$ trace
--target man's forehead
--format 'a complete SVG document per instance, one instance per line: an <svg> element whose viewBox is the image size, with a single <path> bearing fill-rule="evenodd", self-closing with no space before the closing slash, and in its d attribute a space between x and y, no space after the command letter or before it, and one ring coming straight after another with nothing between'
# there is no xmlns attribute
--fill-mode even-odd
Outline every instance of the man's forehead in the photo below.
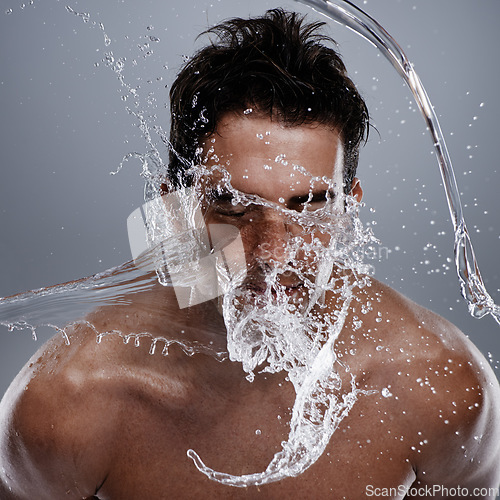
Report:
<svg viewBox="0 0 500 500"><path fill-rule="evenodd" d="M269 188L284 193L288 192L295 193L334 191L343 189L342 180L335 175L317 177L301 167L295 172L281 172L277 176L263 170L264 174L254 172L259 169L253 168L258 163L254 163L251 169L245 169L242 176L233 172L231 168L219 165L215 168L205 168L200 179L200 184L206 188L208 192L219 195L239 192L243 194L256 194ZM255 185L260 189L251 189Z"/></svg>
<svg viewBox="0 0 500 500"><path fill-rule="evenodd" d="M299 191L321 189L341 188L343 175L343 146L339 133L334 129L320 125L287 126L265 117L252 118L230 115L222 120L216 132L205 141L203 163L205 175L211 178L211 182L224 182L230 179L232 186L244 192L262 191L267 193L271 190Z"/></svg>

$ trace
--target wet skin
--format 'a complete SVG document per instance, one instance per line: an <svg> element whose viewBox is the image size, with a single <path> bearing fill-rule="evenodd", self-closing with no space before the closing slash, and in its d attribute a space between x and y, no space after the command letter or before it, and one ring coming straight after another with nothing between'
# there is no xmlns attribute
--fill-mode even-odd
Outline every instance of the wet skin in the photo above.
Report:
<svg viewBox="0 0 500 500"><path fill-rule="evenodd" d="M259 487L235 488L212 482L197 470L185 451L193 448L212 469L238 475L263 471L288 437L290 414L295 394L285 374L257 375L253 383L246 381L241 365L206 354L186 355L179 346L171 346L167 356L149 354L150 342L145 337L137 347L115 335L96 343L94 331L83 325L72 328L69 347L57 336L39 350L14 381L0 404L0 499L29 499L98 498L102 499L239 498L306 498L361 499L376 488L440 485L447 487L496 487L500 480L500 390L492 369L479 352L456 327L372 278L371 285L358 291L335 347L339 362L331 368L339 371L348 392L352 373L359 388L378 392L360 397L333 435L322 457L302 475ZM293 169L293 164L303 165L314 176L331 178L335 186L332 211L343 211L344 201L340 169L342 154L338 132L321 126L285 127L264 117L226 116L205 147L207 166L224 163L235 189L270 201L276 206L235 206L222 196L206 209L207 222L236 224L242 236L249 272L245 286L262 287L263 268L284 265L286 241L301 226L288 224L279 208L300 212L311 187L311 177ZM119 330L124 334L142 332L212 345L215 351L225 349L225 328L215 301L179 311L172 290L158 285L153 290L129 296L130 305L105 306L88 318L99 331ZM282 277L281 285L288 289L290 300L299 300L304 295L297 275ZM331 182L314 182L314 209L326 203ZM340 307L332 293L327 293L325 315ZM214 177L205 179L203 189L211 189L221 180ZM356 179L351 193L360 200L361 189ZM304 255L297 266L306 270L311 261ZM288 165L273 161L285 151ZM404 498L404 488L391 498ZM362 313L370 301L373 310Z"/></svg>

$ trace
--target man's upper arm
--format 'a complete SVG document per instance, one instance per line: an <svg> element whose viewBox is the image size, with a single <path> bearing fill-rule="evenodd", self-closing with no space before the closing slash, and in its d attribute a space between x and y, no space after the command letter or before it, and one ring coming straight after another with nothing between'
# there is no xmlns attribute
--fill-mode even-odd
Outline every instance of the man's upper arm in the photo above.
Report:
<svg viewBox="0 0 500 500"><path fill-rule="evenodd" d="M466 356L448 353L435 371L434 386L435 393L428 402L425 417L431 429L427 445L417 452L415 460L417 476L419 484L431 484L449 488L459 485L464 488L468 488L469 494L476 488L497 488L500 482L500 390L498 382L488 363L472 345L470 351ZM476 495L475 498L490 498L490 496L482 496Z"/></svg>
<svg viewBox="0 0 500 500"><path fill-rule="evenodd" d="M39 436L37 432L41 427L36 425L36 394L28 390L24 391L20 388L25 384L28 388L29 376L24 369L11 384L0 404L0 490L6 499L24 499L34 495L38 492L43 499L45 489L42 483L42 479L39 474L32 442L43 442L43 436ZM43 420L43 412L39 418ZM49 453L46 457L50 462Z"/></svg>
<svg viewBox="0 0 500 500"><path fill-rule="evenodd" d="M100 468L102 464L102 457L98 453L100 443L91 419L92 401L89 408L84 407L89 403L88 398L63 375L49 377L45 374L29 375L25 369L15 380L0 403L0 490L2 499L37 499L80 498L91 497L95 492L95 485L99 483Z"/></svg>

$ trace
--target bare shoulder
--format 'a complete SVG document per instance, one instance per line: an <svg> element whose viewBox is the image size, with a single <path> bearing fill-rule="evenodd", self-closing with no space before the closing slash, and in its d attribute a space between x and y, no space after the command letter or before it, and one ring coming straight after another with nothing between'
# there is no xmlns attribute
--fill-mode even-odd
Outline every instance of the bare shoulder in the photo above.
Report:
<svg viewBox="0 0 500 500"><path fill-rule="evenodd" d="M500 389L498 381L490 365L478 349L459 328L440 316L422 307L385 285L375 283L374 288L380 303L381 314L372 326L381 333L377 336L385 340L388 347L383 363L386 369L386 376L391 379L391 392L399 398L394 404L404 415L408 432L414 432L419 438L410 453L420 483L457 484L475 486L497 486L500 481Z"/></svg>
<svg viewBox="0 0 500 500"><path fill-rule="evenodd" d="M105 477L110 445L115 436L111 423L116 421L118 410L108 396L106 386L99 382L102 372L93 370L91 336L81 327L69 346L62 338L56 337L40 348L11 384L0 404L0 492L3 487L5 492L2 498L31 499L85 498L93 496Z"/></svg>

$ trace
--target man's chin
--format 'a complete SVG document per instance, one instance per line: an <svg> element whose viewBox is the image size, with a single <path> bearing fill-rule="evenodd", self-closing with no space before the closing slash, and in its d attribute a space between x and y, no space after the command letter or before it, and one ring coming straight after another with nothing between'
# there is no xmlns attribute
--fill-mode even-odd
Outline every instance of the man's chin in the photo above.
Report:
<svg viewBox="0 0 500 500"><path fill-rule="evenodd" d="M226 300L229 299L229 303L238 311L242 311L249 308L265 309L269 307L281 307L289 312L299 313L305 311L309 302L309 290L303 285L283 286L267 288L250 285L243 285L234 290ZM219 310L222 310L222 305L225 301L221 296L219 299Z"/></svg>

